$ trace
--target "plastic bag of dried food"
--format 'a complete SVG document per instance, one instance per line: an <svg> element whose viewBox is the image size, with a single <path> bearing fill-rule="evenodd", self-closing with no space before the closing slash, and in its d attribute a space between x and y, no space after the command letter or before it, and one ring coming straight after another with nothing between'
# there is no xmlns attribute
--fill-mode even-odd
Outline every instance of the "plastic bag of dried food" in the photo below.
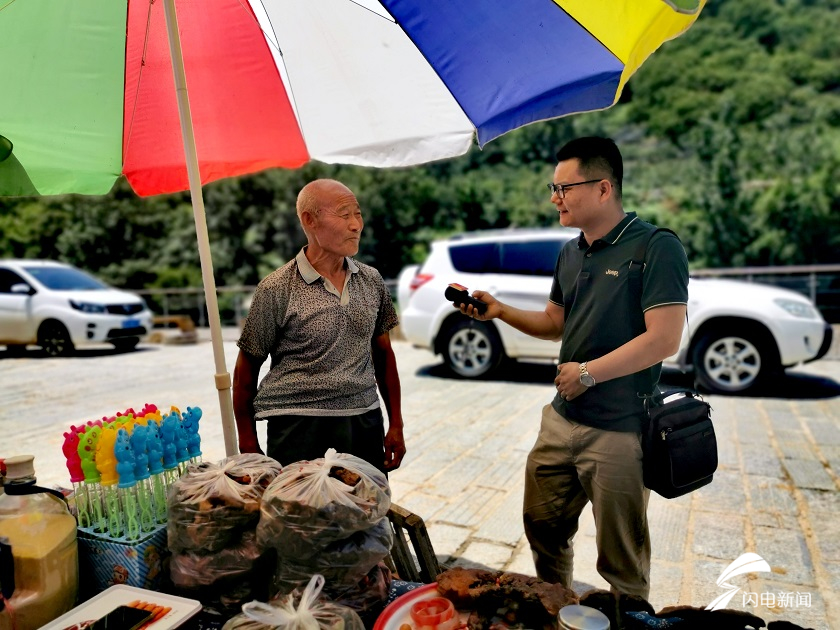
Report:
<svg viewBox="0 0 840 630"><path fill-rule="evenodd" d="M289 464L264 493L257 539L261 545L272 546L291 557L310 557L315 549L320 549L332 542L346 538L358 531L369 529L383 518L390 507L390 489L385 475L367 462L350 454L339 453L330 448L323 458Z"/></svg>
<svg viewBox="0 0 840 630"><path fill-rule="evenodd" d="M233 582L249 574L265 553L257 547L255 530L248 530L242 534L239 544L229 546L212 554L199 554L191 552L172 553L170 560L170 579L175 587L181 589L194 589L224 582ZM270 550L273 558L274 552Z"/></svg>
<svg viewBox="0 0 840 630"><path fill-rule="evenodd" d="M169 550L175 553L186 551L201 553L213 553L238 542L242 530L253 529L259 520L260 501L264 490L258 485L237 475L241 472L236 461L228 461L222 465L206 464L192 467L170 487L167 496L168 523L167 528Z"/></svg>
<svg viewBox="0 0 840 630"><path fill-rule="evenodd" d="M242 483L253 484L264 490L282 471L281 464L274 459L258 453L242 453L225 458L219 462L220 466L227 467L227 475ZM233 465L228 467L228 463Z"/></svg>
<svg viewBox="0 0 840 630"><path fill-rule="evenodd" d="M297 591L280 599L266 603L255 601L242 605L242 612L225 623L222 630L364 630L364 625L356 612L349 608L327 601L320 597L324 582L323 576L317 574L312 576L304 591Z"/></svg>
<svg viewBox="0 0 840 630"><path fill-rule="evenodd" d="M386 605L392 580L391 570L382 561L373 567L364 577L355 584L347 586L328 583L324 590L325 596L335 603L346 606L354 610L367 626L371 626Z"/></svg>
<svg viewBox="0 0 840 630"><path fill-rule="evenodd" d="M272 587L274 592L287 593L306 584L312 574L320 574L324 576L328 591L334 588L356 585L377 564L389 554L393 541L393 532L388 518L384 518L371 529L354 533L348 538L333 542L315 552L311 557L303 559L288 557L283 550L278 549L277 565Z"/></svg>

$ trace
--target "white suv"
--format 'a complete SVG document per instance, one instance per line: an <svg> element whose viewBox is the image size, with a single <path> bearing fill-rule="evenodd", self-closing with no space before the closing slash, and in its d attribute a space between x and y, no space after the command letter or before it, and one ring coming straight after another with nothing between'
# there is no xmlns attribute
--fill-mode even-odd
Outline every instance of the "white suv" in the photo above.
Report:
<svg viewBox="0 0 840 630"><path fill-rule="evenodd" d="M77 268L62 263L42 260L0 260L0 344L6 345L8 352L19 352L30 344L39 345L50 357L71 354L77 344L107 342L122 350L132 350L152 326L152 314L142 298L134 294L112 288Z"/></svg>
<svg viewBox="0 0 840 630"><path fill-rule="evenodd" d="M580 235L576 229L559 228L555 229L520 229L471 233L432 243L429 256L422 266L414 265L404 268L398 280L398 300L402 332L409 342L442 355L452 372L470 379L490 374L504 359L558 359L559 344L530 337L497 320L478 322L462 316L444 296L445 286L454 282L474 290L486 290L502 301L522 309L543 310L546 304L559 251L567 241ZM710 391L735 393L748 390L783 368L823 357L830 347L832 330L809 300L796 292L740 281L692 278L689 286L688 323L678 352L664 363L685 370L694 369L699 386Z"/></svg>

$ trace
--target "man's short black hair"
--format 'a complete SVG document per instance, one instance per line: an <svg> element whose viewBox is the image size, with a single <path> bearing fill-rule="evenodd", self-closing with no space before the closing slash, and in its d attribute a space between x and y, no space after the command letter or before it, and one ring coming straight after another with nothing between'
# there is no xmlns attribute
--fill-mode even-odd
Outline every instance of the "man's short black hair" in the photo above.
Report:
<svg viewBox="0 0 840 630"><path fill-rule="evenodd" d="M572 159L578 159L581 172L587 178L603 177L611 180L618 193L620 199L622 191L623 169L623 160L619 149L612 139L594 136L575 138L565 144L556 154L557 161L560 162Z"/></svg>

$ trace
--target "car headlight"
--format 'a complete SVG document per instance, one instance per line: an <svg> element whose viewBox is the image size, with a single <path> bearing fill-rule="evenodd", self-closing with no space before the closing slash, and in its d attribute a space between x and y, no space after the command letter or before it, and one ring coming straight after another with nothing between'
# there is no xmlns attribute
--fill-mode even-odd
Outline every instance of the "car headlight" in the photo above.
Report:
<svg viewBox="0 0 840 630"><path fill-rule="evenodd" d="M106 306L98 304L89 303L85 302L78 302L73 300L69 300L71 307L77 310L87 313L106 313Z"/></svg>
<svg viewBox="0 0 840 630"><path fill-rule="evenodd" d="M816 311L808 304L800 301L781 298L774 299L774 303L795 317L814 319L817 317Z"/></svg>

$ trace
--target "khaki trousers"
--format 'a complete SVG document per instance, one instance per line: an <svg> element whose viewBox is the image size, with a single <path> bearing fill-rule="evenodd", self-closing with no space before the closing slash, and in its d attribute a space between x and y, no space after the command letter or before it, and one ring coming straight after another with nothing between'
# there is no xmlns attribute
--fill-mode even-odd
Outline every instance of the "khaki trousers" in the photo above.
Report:
<svg viewBox="0 0 840 630"><path fill-rule="evenodd" d="M598 558L596 567L599 573L611 586L611 591L649 598L651 547L646 513L649 494L643 483L641 437L639 433L606 431L582 425L560 416L550 404L544 407L539 436L527 459L524 501L524 528L533 553L538 578L572 587L573 559L572 540L578 529L579 517L587 502L591 500L595 523Z"/></svg>

